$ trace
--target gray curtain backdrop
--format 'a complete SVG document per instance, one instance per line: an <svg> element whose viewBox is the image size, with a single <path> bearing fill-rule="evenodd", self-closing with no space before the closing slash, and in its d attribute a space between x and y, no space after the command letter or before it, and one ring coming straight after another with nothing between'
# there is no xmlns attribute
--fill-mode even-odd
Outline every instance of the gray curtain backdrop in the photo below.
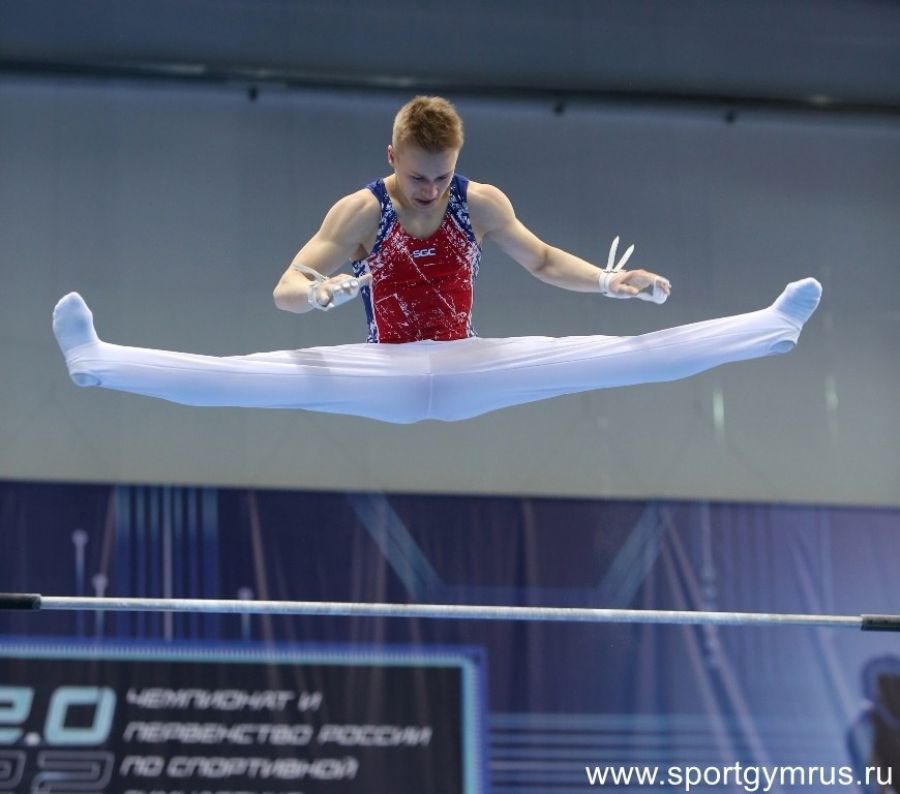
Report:
<svg viewBox="0 0 900 794"><path fill-rule="evenodd" d="M188 408L71 385L50 332L50 312L57 298L74 288L87 297L102 337L118 343L224 355L363 340L363 307L298 318L275 310L270 290L297 249L312 234L332 201L388 171L384 156L392 115L407 95L263 91L255 102L240 90L5 78L0 90L0 479L277 486L291 488L720 499L896 505L900 484L895 395L900 384L897 264L900 260L900 127L893 121L744 112L732 123L712 111L678 111L572 104L560 115L546 104L458 99L469 135L459 172L505 189L524 223L549 242L602 264L613 235L638 244L633 263L670 276L675 294L665 307L558 291L539 283L487 243L476 298L476 324L481 335L633 334L765 306L793 279L812 274L825 284L824 303L790 356L730 366L686 381L580 395L502 412L463 423L395 427L358 419L303 413Z"/></svg>

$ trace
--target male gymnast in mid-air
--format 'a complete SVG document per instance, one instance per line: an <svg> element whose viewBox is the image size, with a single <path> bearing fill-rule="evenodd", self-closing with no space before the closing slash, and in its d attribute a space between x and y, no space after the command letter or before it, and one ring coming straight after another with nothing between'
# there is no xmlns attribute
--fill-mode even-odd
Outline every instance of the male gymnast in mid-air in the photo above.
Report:
<svg viewBox="0 0 900 794"><path fill-rule="evenodd" d="M682 378L725 363L790 351L821 296L821 285L812 277L789 284L772 305L762 310L630 337L607 336L480 338L472 323L473 292L484 241L489 240L538 279L561 289L663 303L672 291L668 280L652 272L623 269L633 247L616 262L617 237L604 269L541 241L518 220L509 199L497 187L468 180L455 172L463 141L463 124L453 105L440 97L416 97L398 111L386 157L394 172L339 200L328 212L319 230L301 249L274 288L275 306L290 312L328 311L361 296L369 325L366 343L221 357L120 346L98 339L90 310L77 292L64 296L56 306L52 325L75 383L137 393L189 405L303 409L359 416L395 423L410 423L426 419L458 421L506 407L589 390ZM349 260L352 272L337 273Z"/></svg>

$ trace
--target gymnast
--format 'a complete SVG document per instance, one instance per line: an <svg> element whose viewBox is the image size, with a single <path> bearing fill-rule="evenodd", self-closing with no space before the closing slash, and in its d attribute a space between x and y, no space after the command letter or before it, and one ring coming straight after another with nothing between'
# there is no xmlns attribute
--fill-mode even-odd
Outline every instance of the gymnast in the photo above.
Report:
<svg viewBox="0 0 900 794"><path fill-rule="evenodd" d="M789 351L822 295L820 284L812 277L789 284L772 305L762 310L630 337L609 336L480 338L472 323L473 290L484 240L489 240L541 281L568 290L663 303L672 291L668 279L642 269L624 270L633 246L617 261L617 237L603 269L541 241L517 219L508 197L494 186L469 181L455 171L463 140L463 123L451 103L439 97L416 97L398 111L386 155L393 173L338 201L328 212L319 230L300 250L273 290L276 307L289 312L328 311L360 296L369 322L367 342L223 358L122 346L99 340L90 310L78 292L63 296L54 310L53 327L73 382L155 397L186 405L302 409L366 417L391 423L411 423L427 419L454 421L475 417L501 408L589 390L679 379L725 363ZM349 259L352 271L334 275Z"/></svg>

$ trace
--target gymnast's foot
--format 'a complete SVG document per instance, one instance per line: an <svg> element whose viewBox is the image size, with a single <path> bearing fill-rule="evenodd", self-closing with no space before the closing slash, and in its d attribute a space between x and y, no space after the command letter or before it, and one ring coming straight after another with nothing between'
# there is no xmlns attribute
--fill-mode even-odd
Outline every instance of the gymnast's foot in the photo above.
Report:
<svg viewBox="0 0 900 794"><path fill-rule="evenodd" d="M772 306L776 311L787 318L800 329L815 310L818 305L822 292L822 285L815 278L806 278L788 284L783 292L775 301Z"/></svg>
<svg viewBox="0 0 900 794"><path fill-rule="evenodd" d="M92 313L82 297L75 291L63 297L57 304L53 313L53 330L59 345L69 364L70 354L77 348L100 341L94 328ZM94 386L99 384L99 379L87 373L73 372L70 365L70 376L75 383L81 386Z"/></svg>

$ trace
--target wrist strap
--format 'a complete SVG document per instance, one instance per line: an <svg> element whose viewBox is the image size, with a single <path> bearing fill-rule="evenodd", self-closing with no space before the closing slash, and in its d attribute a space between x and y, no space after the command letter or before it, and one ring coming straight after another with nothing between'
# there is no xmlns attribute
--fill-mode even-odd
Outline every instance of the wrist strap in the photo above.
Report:
<svg viewBox="0 0 900 794"><path fill-rule="evenodd" d="M327 311L351 300L357 296L362 288L370 285L372 281L372 274L367 274L357 277L349 277L342 280L330 279L313 269L300 264L292 264L291 268L312 278L314 282L308 286L307 299L310 306L322 311ZM324 283L331 282L326 288L329 297L325 303L319 302L319 291Z"/></svg>
<svg viewBox="0 0 900 794"><path fill-rule="evenodd" d="M609 290L609 282L610 276L616 271L608 270L602 270L599 279L599 285L601 294L608 297L612 296Z"/></svg>
<svg viewBox="0 0 900 794"><path fill-rule="evenodd" d="M330 300L323 304L319 302L318 295L318 291L320 287L327 279L324 275L317 271L304 265L295 263L291 265L291 268L314 280L307 289L307 300L310 306L321 311L326 311L332 307L332 301Z"/></svg>
<svg viewBox="0 0 900 794"><path fill-rule="evenodd" d="M631 296L625 295L619 295L610 291L609 285L611 276L620 273L625 272L623 268L633 253L635 248L633 244L629 246L620 259L616 263L616 256L620 238L616 236L611 245L606 268L602 270L599 279L600 292L603 296L614 298L626 298Z"/></svg>

